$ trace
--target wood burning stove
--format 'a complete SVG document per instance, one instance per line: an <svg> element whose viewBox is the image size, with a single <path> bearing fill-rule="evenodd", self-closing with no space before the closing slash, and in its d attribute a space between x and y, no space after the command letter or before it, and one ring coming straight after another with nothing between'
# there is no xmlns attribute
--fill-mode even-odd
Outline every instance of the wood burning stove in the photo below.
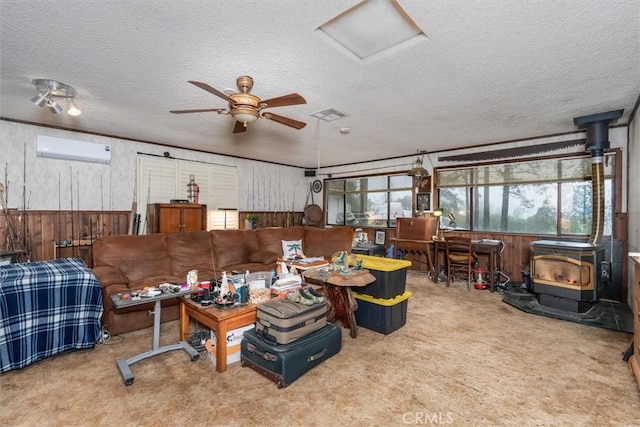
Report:
<svg viewBox="0 0 640 427"><path fill-rule="evenodd" d="M603 271L604 249L601 243L604 227L604 150L609 148L608 133L608 125L622 116L623 109L610 112L575 118L573 124L587 129L586 150L591 152L592 160L592 204L593 212L591 233L587 243L543 240L531 242L531 276L533 292L537 294L539 304L562 310L583 313L589 310L598 300L599 290L602 290L603 273L609 275L608 271Z"/></svg>
<svg viewBox="0 0 640 427"><path fill-rule="evenodd" d="M604 259L604 246L584 243L557 241L542 241L531 242L531 275L533 291L538 295L538 300L541 305L551 306L568 311L583 313L589 310L598 298L598 289L600 288L601 266Z"/></svg>

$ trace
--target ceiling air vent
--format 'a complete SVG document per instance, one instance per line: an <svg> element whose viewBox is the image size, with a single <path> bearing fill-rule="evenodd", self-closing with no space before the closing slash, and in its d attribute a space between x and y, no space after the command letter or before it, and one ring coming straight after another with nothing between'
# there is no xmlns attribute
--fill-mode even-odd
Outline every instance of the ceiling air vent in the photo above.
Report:
<svg viewBox="0 0 640 427"><path fill-rule="evenodd" d="M329 122L345 117L346 115L334 109L327 109L311 114L312 117L315 117L321 119L321 120Z"/></svg>

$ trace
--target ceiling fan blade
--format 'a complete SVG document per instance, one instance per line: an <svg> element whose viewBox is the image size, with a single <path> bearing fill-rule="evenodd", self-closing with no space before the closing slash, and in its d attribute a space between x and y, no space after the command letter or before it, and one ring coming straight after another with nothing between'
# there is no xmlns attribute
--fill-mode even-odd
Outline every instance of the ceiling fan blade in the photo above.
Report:
<svg viewBox="0 0 640 427"><path fill-rule="evenodd" d="M223 109L218 109L200 109L180 110L172 110L169 112L176 114L194 113L205 112L216 112L220 113L220 112L225 110Z"/></svg>
<svg viewBox="0 0 640 427"><path fill-rule="evenodd" d="M233 133L239 133L246 132L247 128L246 123L238 121L237 120L233 130Z"/></svg>
<svg viewBox="0 0 640 427"><path fill-rule="evenodd" d="M306 123L282 116L274 114L269 112L262 113L263 118L275 121L282 124L298 129L303 129L306 125Z"/></svg>
<svg viewBox="0 0 640 427"><path fill-rule="evenodd" d="M266 100L263 100L259 103L266 104L267 108L302 104L306 104L306 100L303 97L296 93L292 93L290 94Z"/></svg>
<svg viewBox="0 0 640 427"><path fill-rule="evenodd" d="M217 96L227 101L229 101L230 100L229 96L205 83L196 81L187 81L190 83L196 86Z"/></svg>

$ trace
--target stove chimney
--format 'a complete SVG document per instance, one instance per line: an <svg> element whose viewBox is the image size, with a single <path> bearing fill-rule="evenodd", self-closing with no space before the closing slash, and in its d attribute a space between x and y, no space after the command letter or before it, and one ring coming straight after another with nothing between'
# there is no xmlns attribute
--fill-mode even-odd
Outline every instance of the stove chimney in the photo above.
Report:
<svg viewBox="0 0 640 427"><path fill-rule="evenodd" d="M602 238L604 229L604 168L603 164L604 154L604 150L610 148L610 143L608 139L608 128L610 123L616 121L622 116L624 109L574 118L574 125L581 129L586 128L586 151L591 152L592 160L592 228L588 243L595 245L599 244Z"/></svg>

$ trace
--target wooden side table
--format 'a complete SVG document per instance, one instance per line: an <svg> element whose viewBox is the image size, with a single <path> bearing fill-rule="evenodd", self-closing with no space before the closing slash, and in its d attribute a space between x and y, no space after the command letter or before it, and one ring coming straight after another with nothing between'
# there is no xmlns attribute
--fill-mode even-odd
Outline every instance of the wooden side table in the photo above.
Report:
<svg viewBox="0 0 640 427"><path fill-rule="evenodd" d="M360 270L345 274L326 272L321 269L310 269L303 272L303 279L323 286L328 305L328 312L327 321L332 322L338 319L341 319L343 326L350 329L350 335L353 339L357 337L357 324L355 320L355 312L357 309L357 303L351 292L351 287L360 287L368 285L376 280L374 276L367 270Z"/></svg>
<svg viewBox="0 0 640 427"><path fill-rule="evenodd" d="M249 325L256 322L257 312L256 306L252 304L231 306L232 307L203 306L191 300L189 296L181 299L180 310L180 340L187 341L189 334L189 327L190 319L194 319L211 329L216 333L216 370L219 372L225 372L227 368L226 355L227 348L226 337L228 331L244 326Z"/></svg>

